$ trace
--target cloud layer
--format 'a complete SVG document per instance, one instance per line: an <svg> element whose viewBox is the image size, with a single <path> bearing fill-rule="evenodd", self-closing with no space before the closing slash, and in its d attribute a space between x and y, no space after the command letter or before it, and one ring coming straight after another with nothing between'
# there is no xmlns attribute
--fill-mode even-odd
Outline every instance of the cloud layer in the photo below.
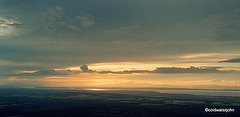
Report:
<svg viewBox="0 0 240 117"><path fill-rule="evenodd" d="M223 0L197 0L171 1L167 0L155 1L145 1L133 0L129 1L115 0L99 1L77 0L47 0L35 1L23 0L20 2L16 0L0 0L0 71L0 78L24 71L30 71L39 70L35 72L21 75L42 75L47 74L52 75L69 74L70 72L65 70L64 73L58 73L52 69L63 69L78 65L96 63L119 62L158 63L168 66L179 66L179 68L171 67L161 67L152 71L146 70L131 70L115 72L111 71L96 71L85 68L81 68L83 72L125 74L136 73L224 73L217 68L202 68L194 67L186 68L186 66L220 66L232 71L239 66L224 65L218 61L225 59L226 57L217 55L206 58L197 57L193 59L185 59L180 57L186 55L197 55L203 53L218 53L223 55L230 54L230 58L239 58L236 54L240 52L239 29L239 7L240 1L232 0L225 1ZM232 59L221 62L238 62L238 59Z"/></svg>
<svg viewBox="0 0 240 117"><path fill-rule="evenodd" d="M115 71L100 71L88 69L88 66L86 65L82 65L79 70L71 71L70 69L66 70L46 70L48 69L42 70L38 70L32 73L21 73L13 75L11 76L51 76L68 75L73 74L90 73L107 74L128 74L141 73L139 74L147 73L154 74L152 73L159 74L179 74L188 73L195 74L212 73L233 73L238 71L236 71L230 70L232 71L225 71L217 70L222 67L194 67L192 66L188 68L174 67L158 67L154 70L133 70Z"/></svg>
<svg viewBox="0 0 240 117"><path fill-rule="evenodd" d="M225 71L217 70L221 67L208 67L204 68L200 67L194 67L192 66L188 68L172 67L158 67L154 70L150 71L152 70L133 70L117 71L118 72L110 71L100 71L97 73L104 74L108 73L117 74L124 74L141 73L151 73L168 74L172 74L191 73L195 74L210 73L224 73L235 72L233 71Z"/></svg>

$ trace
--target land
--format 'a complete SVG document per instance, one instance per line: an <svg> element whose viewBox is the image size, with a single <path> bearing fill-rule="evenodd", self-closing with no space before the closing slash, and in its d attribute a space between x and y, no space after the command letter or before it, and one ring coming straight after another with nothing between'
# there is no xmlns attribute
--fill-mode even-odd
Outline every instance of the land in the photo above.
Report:
<svg viewBox="0 0 240 117"><path fill-rule="evenodd" d="M234 96L214 96L202 95L180 94L161 93L152 91L123 90L107 91L76 90L68 89L33 88L0 88L0 117L60 117L106 117L175 117L187 117L191 116L195 117L212 116L239 116L240 112L240 97ZM223 113L206 113L204 108L230 108L235 109L235 112Z"/></svg>

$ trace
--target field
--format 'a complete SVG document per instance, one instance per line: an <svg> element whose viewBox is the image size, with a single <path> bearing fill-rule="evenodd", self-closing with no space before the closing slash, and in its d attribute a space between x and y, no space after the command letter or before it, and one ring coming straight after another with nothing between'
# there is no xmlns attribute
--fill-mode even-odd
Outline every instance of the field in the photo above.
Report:
<svg viewBox="0 0 240 117"><path fill-rule="evenodd" d="M130 116L141 117L161 117L172 116L170 117L187 116L199 117L206 116L212 116L216 115L221 116L238 116L240 113L240 97L228 96L211 96L201 95L179 94L174 94L162 93L150 91L123 90L113 91L99 91L81 90L59 89L38 89L34 88L30 89L24 88L0 88L0 117L10 116L19 117L32 116L36 117L37 116L41 117L48 116L65 117L78 116L109 117L113 117L117 116L122 117ZM230 108L235 109L235 112L223 113L206 113L204 108Z"/></svg>

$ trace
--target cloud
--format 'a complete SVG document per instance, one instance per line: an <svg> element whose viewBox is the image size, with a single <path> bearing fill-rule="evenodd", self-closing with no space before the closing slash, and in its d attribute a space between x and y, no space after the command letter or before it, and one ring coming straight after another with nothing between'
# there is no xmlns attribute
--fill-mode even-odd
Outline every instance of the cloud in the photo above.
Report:
<svg viewBox="0 0 240 117"><path fill-rule="evenodd" d="M178 56L181 55L199 53L230 53L239 51L239 43L221 43L213 41L211 36L214 32L216 28L219 29L229 26L237 26L232 30L237 30L238 24L238 15L232 16L232 9L239 7L235 1L224 2L215 0L210 2L208 0L199 2L190 1L186 2L178 1L174 2L164 1L147 1L139 2L136 0L129 2L117 1L83 1L69 0L72 2L57 2L57 0L50 1L44 0L43 1L19 2L20 4L9 3L9 5L0 4L1 9L1 17L6 16L13 16L11 17L3 17L6 18L0 22L11 29L14 29L20 26L19 24L24 24L24 27L15 36L1 38L0 47L0 56L2 60L8 60L17 63L24 63L31 62L36 66L41 66L41 68L26 69L33 70L53 68L66 68L70 66L85 64L109 62L145 62L149 63L153 62L160 63L170 63L170 67L174 63L184 65L185 67L186 63L181 63L183 59L188 62L190 61L196 65L200 64L184 58L179 61ZM212 24L204 22L209 15L213 15L218 22L212 20L217 24ZM212 62L211 65L215 65L215 61L203 61L202 58L197 62L201 62L201 65L208 65ZM149 71L129 71L109 72L116 73L124 73L151 72ZM22 71L19 67L18 69L10 70L9 73ZM216 4L219 8L211 7L212 3ZM218 14L225 15L224 17L216 16ZM213 59L217 59L222 57L214 56ZM14 21L16 23L8 23L6 22ZM4 76L8 72L3 71ZM222 34L218 32L216 35Z"/></svg>
<svg viewBox="0 0 240 117"><path fill-rule="evenodd" d="M95 71L92 71L94 70L88 69L88 66L84 64L84 66L83 64L80 68L83 72L87 72L91 73Z"/></svg>
<svg viewBox="0 0 240 117"><path fill-rule="evenodd" d="M27 72L19 73L15 74L13 73L10 75L8 76L53 76L68 75L75 74L84 73L82 72L86 73L96 73L96 71L94 71L88 68L88 66L84 64L85 65L83 65L79 68L83 71L81 72L80 70L74 70L72 71L71 69L61 70L47 69L43 69L37 70L34 72L29 72L31 73ZM32 69L31 71L33 71ZM1 75L1 71L0 73Z"/></svg>
<svg viewBox="0 0 240 117"><path fill-rule="evenodd" d="M194 67L192 66L188 68L174 67L158 67L154 70L150 71L151 70L133 70L117 71L118 72L112 71L99 71L96 73L105 74L109 73L116 74L124 74L141 73L153 73L168 74L185 73L223 73L234 72L232 71L225 71L217 70L222 67L204 67L206 68L200 67Z"/></svg>
<svg viewBox="0 0 240 117"><path fill-rule="evenodd" d="M87 65L83 65L79 68L84 72L87 72L88 70L88 66Z"/></svg>
<svg viewBox="0 0 240 117"><path fill-rule="evenodd" d="M6 61L4 61L0 60L0 79L4 77L9 77L9 75L15 74L20 72L18 71L32 71L37 69L41 69L41 67L40 66L36 66L36 65L30 63L28 64L29 63L24 64L18 63L13 63Z"/></svg>
<svg viewBox="0 0 240 117"><path fill-rule="evenodd" d="M210 21L210 25L214 25L212 26L216 27L215 34L215 40L220 41L239 41L240 39L240 20L239 22L240 15L240 11L238 8L227 14L217 14L213 15L208 18L208 21Z"/></svg>
<svg viewBox="0 0 240 117"><path fill-rule="evenodd" d="M85 16L77 16L76 19L77 17L78 21L80 21L82 26L85 27L89 27L95 23L96 22L93 22L91 17Z"/></svg>
<svg viewBox="0 0 240 117"><path fill-rule="evenodd" d="M17 21L17 19L13 17L8 16L6 17L0 17L0 35L5 35L9 33L18 27L22 25L21 23Z"/></svg>
<svg viewBox="0 0 240 117"><path fill-rule="evenodd" d="M236 71L230 70L232 71L222 71L218 69L223 67L194 67L192 66L188 68L174 67L158 67L154 70L133 70L115 71L110 71L112 70L106 71L98 71L89 69L87 65L85 65L85 64L80 67L81 71L79 70L73 70L73 71L69 69L65 70L44 69L36 70L35 72L29 73L30 72L21 73L10 75L8 76L17 76L21 77L36 76L56 76L76 74L86 73L90 73L107 74L132 74L139 73L158 74L177 74L190 73L194 74L211 73L229 73L238 72Z"/></svg>
<svg viewBox="0 0 240 117"><path fill-rule="evenodd" d="M217 69L221 67L206 67L208 68L194 67L192 66L188 68L172 67L161 67L157 68L151 72L156 73L222 73L224 72Z"/></svg>
<svg viewBox="0 0 240 117"><path fill-rule="evenodd" d="M67 70L56 70L58 71L51 69L41 69L43 70L38 70L32 73L22 73L11 75L14 76L51 76L64 75L68 75L71 73Z"/></svg>
<svg viewBox="0 0 240 117"><path fill-rule="evenodd" d="M58 6L56 6L52 7L47 7L45 10L45 12L40 13L38 17L37 15L36 22L32 23L36 25L36 31L37 31L41 30L42 32L49 33L61 33L78 32L85 28L92 26L95 22L94 23L93 18L88 15L71 15L71 13L67 11L64 7ZM33 28L32 26L31 28Z"/></svg>
<svg viewBox="0 0 240 117"><path fill-rule="evenodd" d="M104 74L109 74L107 73L116 74L126 74L139 73L149 73L152 71L146 70L126 70L122 71L97 71L97 73Z"/></svg>
<svg viewBox="0 0 240 117"><path fill-rule="evenodd" d="M131 25L129 26L123 26L121 27L108 30L105 30L104 33L106 35L115 35L122 34L127 32L131 32L131 31L135 30L141 26L139 25Z"/></svg>
<svg viewBox="0 0 240 117"><path fill-rule="evenodd" d="M232 59L221 61L219 62L223 62L234 63L240 63L240 58L236 58L238 59Z"/></svg>

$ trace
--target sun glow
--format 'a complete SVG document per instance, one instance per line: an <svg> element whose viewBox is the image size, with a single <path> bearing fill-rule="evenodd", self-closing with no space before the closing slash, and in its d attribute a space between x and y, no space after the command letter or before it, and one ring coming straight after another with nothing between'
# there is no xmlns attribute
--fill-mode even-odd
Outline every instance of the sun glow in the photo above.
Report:
<svg viewBox="0 0 240 117"><path fill-rule="evenodd" d="M99 91L105 91L110 89L102 89L96 88L92 88L90 89L84 89L86 90Z"/></svg>
<svg viewBox="0 0 240 117"><path fill-rule="evenodd" d="M28 83L26 82L34 82L43 83L43 84L47 83L54 87L92 87L85 90L101 91L106 89L104 88L116 87L120 87L124 88L131 87L135 88L138 87L153 87L157 88L162 87L166 87L171 88L175 87L182 88L192 88L196 87L201 88L209 88L209 86L222 87L236 86L240 86L240 81L237 79L223 79L228 76L227 73L224 77L224 75L219 76L221 75L213 76L215 75L208 76L202 75L201 77L199 76L186 74L177 75L157 74L137 75L113 74L115 75L109 74L88 74L83 75L79 74L74 76L69 77L55 76L49 77L45 77L40 79L28 78L15 78L17 77L8 78L9 82L13 82L15 81Z"/></svg>
<svg viewBox="0 0 240 117"><path fill-rule="evenodd" d="M156 67L166 66L170 66L168 65L157 63L145 63L129 62L110 62L108 63L96 63L90 64L88 65L89 69L100 71L115 71L132 70L152 70L156 69ZM79 66L75 66L77 67L69 67L65 69L75 70L79 70Z"/></svg>

